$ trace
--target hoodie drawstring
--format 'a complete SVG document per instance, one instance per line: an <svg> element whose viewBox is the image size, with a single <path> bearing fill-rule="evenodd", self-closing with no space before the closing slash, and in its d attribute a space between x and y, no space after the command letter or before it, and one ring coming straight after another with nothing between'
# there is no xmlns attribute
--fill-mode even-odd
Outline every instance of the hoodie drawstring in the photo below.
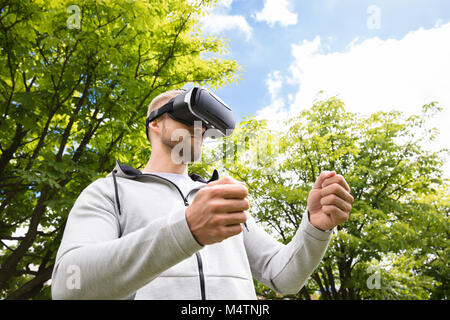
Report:
<svg viewBox="0 0 450 320"><path fill-rule="evenodd" d="M120 200L119 201L118 188L116 178L115 173L116 175L117 170L113 170L112 174L114 183L115 195L115 199L116 201L119 214L120 215L121 215Z"/></svg>

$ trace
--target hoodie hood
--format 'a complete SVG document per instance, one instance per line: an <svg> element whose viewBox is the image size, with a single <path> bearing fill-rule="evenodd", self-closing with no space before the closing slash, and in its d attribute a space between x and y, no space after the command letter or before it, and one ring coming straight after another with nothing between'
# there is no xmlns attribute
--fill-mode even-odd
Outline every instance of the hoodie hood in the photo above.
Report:
<svg viewBox="0 0 450 320"><path fill-rule="evenodd" d="M144 175L141 171L130 166L122 164L116 159L116 165L112 172L107 176L112 176L113 180L115 201L118 211L119 215L122 215L121 205L119 195L118 187L118 183L116 177L120 177L130 179L134 179L140 177ZM206 184L212 181L217 180L219 176L217 170L215 169L210 179L206 182L200 175L194 174L190 174L189 176L193 181L200 182ZM144 174L148 177L149 176L158 177L158 179L161 179L173 185L177 189L184 201L187 206L188 202L187 198L189 194L185 197L178 186L172 182L164 178L160 177L156 174ZM198 190L204 186L201 186L192 190Z"/></svg>
<svg viewBox="0 0 450 320"><path fill-rule="evenodd" d="M143 173L139 170L132 167L128 165L120 163L119 160L116 160L116 165L112 172L107 175L109 176L113 174L113 172L116 177L120 177L132 179L136 178L143 175ZM194 174L189 174L189 177L194 181L202 182L204 183L208 183L213 181L218 180L219 176L218 172L215 168L209 180L206 180L201 176L197 174L193 173Z"/></svg>

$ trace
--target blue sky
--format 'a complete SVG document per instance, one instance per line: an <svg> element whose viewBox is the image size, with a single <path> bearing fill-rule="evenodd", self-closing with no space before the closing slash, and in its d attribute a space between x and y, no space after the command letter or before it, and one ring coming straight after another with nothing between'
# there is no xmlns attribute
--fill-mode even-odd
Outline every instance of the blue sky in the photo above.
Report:
<svg viewBox="0 0 450 320"><path fill-rule="evenodd" d="M422 105L434 101L439 101L444 110L443 114L432 123L442 134L433 147L450 147L450 53L450 1L446 0L228 0L219 0L216 8L211 10L210 17L201 21L204 33L217 35L228 39L230 51L225 57L234 59L246 69L242 73L242 81L219 89L215 92L233 108L238 120L250 115L272 120L286 118L303 108L309 107L319 91L324 90L327 95L337 94L346 104L349 110L370 113L380 110L388 111L394 109L410 114L419 112Z"/></svg>
<svg viewBox="0 0 450 320"><path fill-rule="evenodd" d="M367 38L378 37L382 39L387 39L391 38L400 39L410 32L422 27L426 29L431 28L440 21L444 22L450 22L450 0L389 0L385 1L377 0L320 0L288 1L289 10L298 15L298 22L294 25L283 26L278 23L272 26L264 21L257 21L253 16L264 8L264 1L258 0L233 0L228 10L223 10L229 15L243 16L252 29L251 39L246 39L244 34L236 29L224 30L216 34L229 40L230 52L229 57L237 61L246 68L242 74L243 80L237 85L230 85L215 91L234 108L236 115L240 119L248 114L254 115L258 109L263 107L268 96L265 81L268 74L274 70L287 69L292 59L290 47L292 43L298 43L304 40L311 40L318 36L324 39L332 38L328 43L330 47L328 52L341 51L356 38ZM366 23L370 15L366 10L373 5L380 7L380 29L369 29Z"/></svg>

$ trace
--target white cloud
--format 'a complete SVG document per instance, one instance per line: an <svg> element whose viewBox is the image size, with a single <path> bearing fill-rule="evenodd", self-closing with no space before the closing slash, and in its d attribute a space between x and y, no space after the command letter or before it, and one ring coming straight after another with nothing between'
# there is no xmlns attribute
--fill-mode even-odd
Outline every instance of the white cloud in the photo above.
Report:
<svg viewBox="0 0 450 320"><path fill-rule="evenodd" d="M219 0L217 4L217 8L218 7L230 8L232 4L233 0Z"/></svg>
<svg viewBox="0 0 450 320"><path fill-rule="evenodd" d="M271 98L273 98L277 96L282 86L282 78L280 74L280 71L275 71L270 73L266 81L266 84L268 88Z"/></svg>
<svg viewBox="0 0 450 320"><path fill-rule="evenodd" d="M216 5L209 13L209 14L201 18L200 17L201 30L207 34L220 34L227 31L236 31L244 35L247 41L251 38L252 32L252 27L248 23L245 17L241 15L230 15L229 12L231 8L233 0L219 0Z"/></svg>
<svg viewBox="0 0 450 320"><path fill-rule="evenodd" d="M450 40L450 22L437 28L427 30L421 29L408 33L403 39L397 40L393 39L383 40L376 38L353 41L348 47L345 52L323 53L321 40L318 36L314 40L292 45L292 53L294 60L290 67L289 83L299 86L293 107L303 107L312 103L318 91L324 90L330 94L337 94L343 99L350 110L359 112L370 113L380 110L390 110L395 109L411 113L418 112L423 104L438 100L448 110L450 106Z"/></svg>
<svg viewBox="0 0 450 320"><path fill-rule="evenodd" d="M282 77L280 71L272 71L268 76L266 80L266 84L270 97L270 101L268 105L264 108L258 111L256 117L258 119L271 119L268 123L269 129L278 129L278 122L283 120L287 118L288 116L287 110L285 108L285 102L284 98L280 96L280 89L282 88L283 82Z"/></svg>
<svg viewBox="0 0 450 320"><path fill-rule="evenodd" d="M298 15L290 11L289 6L288 0L265 0L264 5L262 11L256 13L254 17L257 21L263 21L267 22L270 26L274 26L277 22L284 26L293 25L297 24L298 20Z"/></svg>
<svg viewBox="0 0 450 320"><path fill-rule="evenodd" d="M234 30L241 33L245 36L246 40L249 40L252 34L252 29L250 25L246 21L245 17L238 15L233 15L215 14L213 13L204 17L200 21L202 25L202 29L205 33L214 34L219 34L225 31L230 31Z"/></svg>
<svg viewBox="0 0 450 320"><path fill-rule="evenodd" d="M310 107L316 98L319 91L324 90L327 96L338 95L344 102L349 111L367 114L379 111L399 110L408 115L420 113L422 105L437 100L444 111L430 123L440 131L439 138L429 147L433 149L450 148L450 23L444 24L438 23L435 28L426 30L422 28L416 31L410 32L400 40L392 39L384 40L373 38L364 40L356 39L349 44L345 51L339 52L324 53L324 45L320 37L291 46L293 61L286 76L278 75L280 81L285 81L296 88L295 96L288 110L280 110L280 103L264 107L264 114L280 113L295 114L301 109ZM450 164L446 164L446 175L450 177ZM271 101L276 102L280 97L274 96Z"/></svg>

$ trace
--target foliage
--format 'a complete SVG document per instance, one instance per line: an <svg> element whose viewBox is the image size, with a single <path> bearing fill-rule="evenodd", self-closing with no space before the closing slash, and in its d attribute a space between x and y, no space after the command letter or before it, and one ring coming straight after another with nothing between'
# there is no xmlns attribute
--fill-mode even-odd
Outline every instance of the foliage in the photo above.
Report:
<svg viewBox="0 0 450 320"><path fill-rule="evenodd" d="M422 114L406 117L398 112L379 112L368 116L347 112L342 101L334 97L325 101L320 101L287 122L284 131L268 130L266 122L249 119L240 123L234 134L210 150L211 155L209 160L223 166L225 172L248 184L251 197L251 213L276 236L284 243L288 243L300 225L309 191L322 170L334 170L345 177L351 187L355 201L349 221L337 227L323 261L299 294L286 297L280 296L261 285L257 286L258 294L265 298L310 299L319 293L320 299L447 299L449 295L449 222L450 202L448 181L442 180L442 165L448 150L433 153L422 147L437 134L434 130L426 130L425 125L428 119L440 111L435 102L424 106ZM367 284L372 277L379 277L380 283L378 288ZM272 146L267 149L267 143L272 138ZM268 151L258 153L260 149Z"/></svg>
<svg viewBox="0 0 450 320"><path fill-rule="evenodd" d="M147 106L153 97L166 90L183 87L187 82L215 87L237 80L235 74L240 68L235 61L217 58L227 50L226 42L216 37L202 37L197 21L211 1L165 0L113 1L15 0L0 2L0 132L0 242L0 297L12 299L49 298L49 288L43 284L50 279L56 253L68 213L81 190L96 178L104 175L113 168L115 159L131 164L144 165L150 154L144 127Z"/></svg>
<svg viewBox="0 0 450 320"><path fill-rule="evenodd" d="M168 0L158 1L101 1L87 0L76 3L64 0L0 0L0 200L0 297L11 299L50 299L49 280L67 216L78 194L96 178L105 175L114 165L114 159L142 167L151 153L143 128L147 104L160 92L193 83L215 87L237 80L235 73L241 69L234 61L216 58L228 49L222 39L214 37L203 37L198 27L198 19L213 1ZM423 114L405 118L400 112L381 112L366 116L347 112L341 100L333 98L326 101L320 101L287 122L282 131L268 130L266 122L250 118L241 122L232 136L207 145L201 162L191 165L189 170L206 177L214 167L247 183L251 196L251 213L283 243L288 243L299 227L311 186L322 170L335 170L346 178L356 199L350 220L337 228L324 259L300 293L284 297L257 283L258 295L262 298L285 299L449 299L449 225L450 199L448 182L441 177L445 151L432 153L423 147L437 132L424 129L427 119L440 110L434 102L423 107ZM378 271L380 288L370 289L367 280Z"/></svg>

